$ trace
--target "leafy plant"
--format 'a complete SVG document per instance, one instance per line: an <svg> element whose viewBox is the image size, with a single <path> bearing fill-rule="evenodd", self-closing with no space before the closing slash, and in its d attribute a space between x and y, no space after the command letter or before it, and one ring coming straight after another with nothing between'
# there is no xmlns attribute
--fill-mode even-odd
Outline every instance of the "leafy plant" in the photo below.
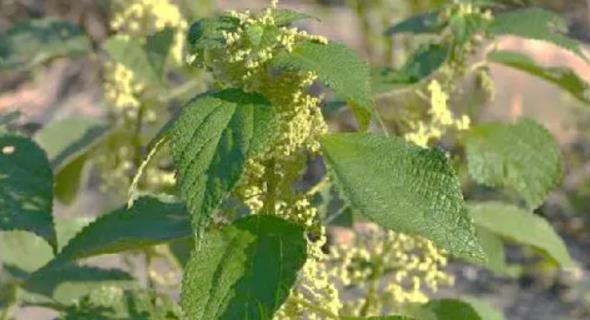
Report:
<svg viewBox="0 0 590 320"><path fill-rule="evenodd" d="M471 125L470 117L452 113L449 99L459 81L472 71L487 79L487 61L501 63L553 82L585 103L587 85L571 70L541 67L522 54L494 51L474 67L467 65L471 54L484 43L504 33L554 43L581 56L577 42L564 36L562 19L542 9L515 10L492 15L488 3L456 2L397 24L386 31L388 36L404 33L442 35L415 52L401 68L377 67L373 70L346 46L295 28L290 25L311 16L277 7L277 0L262 11L229 12L197 20L188 29L177 7L165 1L146 7L145 16L137 21L124 1L115 1L111 25L118 32L101 46L105 53L105 98L111 105L111 124L81 119L70 119L47 126L30 138L10 126L16 116L0 117L0 232L2 256L0 308L8 320L12 306L39 306L58 310L60 319L494 319L502 316L476 299L429 299L428 293L453 281L444 271L449 255L508 276L516 274L518 268L505 262L504 245L507 241L530 247L556 265L568 269L576 266L561 239L544 218L534 212L561 180L563 162L558 146L546 129L531 120ZM85 223L63 223L53 216L53 199L72 204L90 163L102 173L103 189L117 195L128 194L127 204ZM65 38L49 36L40 44L52 50L42 58L20 56L14 44L15 34L53 34L56 25L31 22L35 31L8 31L0 43L12 43L2 61L30 66L71 51L56 51ZM490 187L517 191L502 202L478 201L466 203L450 150L466 166L473 181ZM316 95L315 84L321 84L356 117L358 133L331 132L322 111L325 97ZM125 270L100 268L81 263L94 256L139 253L146 259L146 286ZM409 104L407 116L392 120L396 136L390 136L389 123L377 107L385 95L396 95L400 87L426 102L426 109ZM162 292L165 286L177 287L152 268L152 261L163 257L182 277L179 303ZM206 71L213 78L206 90L189 99L177 116L167 114L163 105L194 90ZM334 221L343 219L357 237L350 243L328 242ZM313 159L321 159L327 170L314 184L301 184L302 176ZM190 78L184 85L171 89L166 73L174 71ZM455 150L435 146L444 136L455 139ZM188 66L182 66L182 36L187 33ZM357 289L354 299L346 300L341 292ZM34 252L31 262L19 252ZM132 22L145 23L142 29Z"/></svg>

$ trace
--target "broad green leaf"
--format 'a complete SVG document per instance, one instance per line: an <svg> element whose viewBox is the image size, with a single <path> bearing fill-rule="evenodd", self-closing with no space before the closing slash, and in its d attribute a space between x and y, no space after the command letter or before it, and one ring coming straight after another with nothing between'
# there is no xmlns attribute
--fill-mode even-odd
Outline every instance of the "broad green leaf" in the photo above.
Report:
<svg viewBox="0 0 590 320"><path fill-rule="evenodd" d="M395 35L401 33L411 33L415 34L432 33L436 33L442 30L446 26L439 18L439 11L435 11L418 15L402 21L392 26L385 31L385 35Z"/></svg>
<svg viewBox="0 0 590 320"><path fill-rule="evenodd" d="M570 93L576 98L585 103L590 104L589 89L588 83L584 80L574 71L565 67L546 67L539 65L530 57L524 54L518 52L501 50L491 51L486 57L490 61L508 66L527 73L545 80L554 84Z"/></svg>
<svg viewBox="0 0 590 320"><path fill-rule="evenodd" d="M444 154L437 150L429 150L408 143L397 137L387 137L369 134L330 134L322 139L323 153L328 170L335 183L354 211L364 215L386 228L399 232L422 236L431 240L438 246L457 256L478 259L485 259L475 234L471 219L466 211L458 180Z"/></svg>
<svg viewBox="0 0 590 320"><path fill-rule="evenodd" d="M173 158L177 169L177 184L191 214L193 223L198 232L207 222L209 218L225 198L236 186L240 178L247 159L267 149L272 141L277 123L275 114L266 99L262 95L245 93L238 89L229 89L217 92L205 94L196 98L185 107L182 114L176 121L171 133L171 145Z"/></svg>
<svg viewBox="0 0 590 320"><path fill-rule="evenodd" d="M142 45L136 40L124 35L116 35L104 41L103 48L115 62L121 64L128 69L132 71L137 80L145 84L152 85L157 85L161 80L161 78L153 67L147 53Z"/></svg>
<svg viewBox="0 0 590 320"><path fill-rule="evenodd" d="M122 288L130 288L138 285L131 275L126 272L115 269L105 269L89 266L66 265L62 267L41 273L35 273L23 284L23 288L29 293L41 295L60 303L68 304L79 298L103 287L116 286Z"/></svg>
<svg viewBox="0 0 590 320"><path fill-rule="evenodd" d="M303 228L276 217L267 215L257 215L244 218L220 230L214 230L207 233L197 246L186 267L182 287L181 302L185 315L190 319L270 319L288 296L291 288L294 284L299 270L306 260L306 242Z"/></svg>
<svg viewBox="0 0 590 320"><path fill-rule="evenodd" d="M148 37L145 46L147 57L151 67L159 78L162 79L164 75L164 67L172 47L174 40L175 30L172 28L165 28Z"/></svg>
<svg viewBox="0 0 590 320"><path fill-rule="evenodd" d="M290 53L285 52L278 55L273 62L278 68L296 69L314 73L318 75L319 79L334 91L338 97L347 100L353 111L362 130L367 129L374 111L374 103L372 99L370 70L367 64L360 59L353 51L341 44L331 42L324 44L309 41L298 45Z"/></svg>
<svg viewBox="0 0 590 320"><path fill-rule="evenodd" d="M497 123L489 123L472 128L467 134L466 146L469 174L479 183L493 187L507 187L516 191L526 202L531 209L536 208L542 204L546 196L561 180L563 172L563 160L557 143L547 130L532 120L521 120L513 124Z"/></svg>
<svg viewBox="0 0 590 320"><path fill-rule="evenodd" d="M521 268L515 265L507 265L504 243L500 237L484 228L480 227L476 227L476 232L480 243L488 259L486 263L478 262L473 262L484 267L499 275L512 277L516 277L520 274Z"/></svg>
<svg viewBox="0 0 590 320"><path fill-rule="evenodd" d="M56 173L78 158L86 153L103 139L110 129L104 122L90 119L76 118L53 122L36 133L34 139L46 152L53 168Z"/></svg>
<svg viewBox="0 0 590 320"><path fill-rule="evenodd" d="M497 202L484 202L470 205L470 214L474 218L475 224L492 232L498 235L519 243L533 247L541 251L544 255L565 268L569 268L575 266L563 241L546 220L538 215L508 204Z"/></svg>
<svg viewBox="0 0 590 320"><path fill-rule="evenodd" d="M298 21L312 19L318 21L320 20L316 17L303 13L287 9L277 9L273 11L273 16L276 26L287 26Z"/></svg>
<svg viewBox="0 0 590 320"><path fill-rule="evenodd" d="M554 13L540 8L525 8L507 12L497 15L489 26L489 32L495 35L512 35L530 39L545 41L554 44L572 52L588 62L587 58L583 53L578 42L565 36L568 30L567 23L565 19Z"/></svg>
<svg viewBox="0 0 590 320"><path fill-rule="evenodd" d="M89 155L85 154L77 158L62 169L54 178L55 181L54 186L54 196L62 203L68 205L72 203L76 199L81 185L86 184L85 165Z"/></svg>
<svg viewBox="0 0 590 320"><path fill-rule="evenodd" d="M436 320L484 320L477 312L472 306L465 302L459 300L449 299L444 299L440 300L435 300L428 303L423 307L436 315Z"/></svg>
<svg viewBox="0 0 590 320"><path fill-rule="evenodd" d="M97 219L83 228L79 233L75 235L59 253L44 269L50 269L55 268L75 260L98 255L117 253L129 250L142 248L186 237L191 237L193 233L190 226L189 217L183 205L178 203L167 203L152 197L144 197L137 200L132 208L122 208L98 217Z"/></svg>
<svg viewBox="0 0 590 320"><path fill-rule="evenodd" d="M58 319L61 320L116 320L121 319L144 320L177 320L184 319L179 306L175 303L167 296L154 291L142 290L123 290L113 286L94 291L88 295L83 297L75 304L66 308Z"/></svg>
<svg viewBox="0 0 590 320"><path fill-rule="evenodd" d="M387 68L374 69L372 72L372 87L374 95L388 92L409 85L414 84L426 78L439 69L444 64L448 57L449 52L448 47L441 45L432 44L422 47L398 70Z"/></svg>
<svg viewBox="0 0 590 320"><path fill-rule="evenodd" d="M57 242L52 215L53 193L53 178L49 162L44 151L30 139L16 135L0 134L0 231L21 230L32 232L46 240L53 248L57 249Z"/></svg>
<svg viewBox="0 0 590 320"><path fill-rule="evenodd" d="M488 303L480 299L472 297L462 297L461 300L467 303L478 313L482 320L505 320L503 313L497 310L492 306Z"/></svg>
<svg viewBox="0 0 590 320"><path fill-rule="evenodd" d="M80 27L68 21L62 21L52 18L37 19L28 20L16 23L10 29L0 36L0 69L17 68L30 68L45 62L53 58L67 56L79 57L87 53L90 49L90 41L83 33Z"/></svg>

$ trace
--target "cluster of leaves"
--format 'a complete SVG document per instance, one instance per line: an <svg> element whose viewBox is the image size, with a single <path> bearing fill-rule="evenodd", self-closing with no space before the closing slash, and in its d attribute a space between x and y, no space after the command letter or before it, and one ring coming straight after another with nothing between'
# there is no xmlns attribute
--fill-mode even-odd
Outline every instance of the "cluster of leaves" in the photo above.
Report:
<svg viewBox="0 0 590 320"><path fill-rule="evenodd" d="M103 214L91 223L54 220L52 210L54 197L65 202L73 200L87 156L109 132L107 124L87 120L69 120L49 126L30 138L4 129L0 135L0 259L2 263L0 309L17 304L58 309L63 319L181 319L270 319L287 298L307 257L308 236L304 227L273 216L273 212L244 216L219 226L210 220L237 186L248 160L269 148L276 131L276 109L262 94L239 88L227 88L199 95L187 104L180 115L164 128L155 140L169 142L177 174L178 197L143 196L117 210ZM508 34L554 43L581 56L578 45L563 34L563 20L541 9L523 9L499 14L491 23L467 16L444 18L437 12L410 19L391 28L388 32L438 33L451 32L453 42L432 43L418 51L401 70L380 70L372 79L369 66L342 44L307 42L272 58L272 67L283 72L313 71L340 98L345 99L359 122L360 133L330 133L321 139L321 153L333 184L350 211L389 230L425 237L455 256L487 267L500 274L514 274L514 268L505 262L504 243L510 241L529 246L563 267L574 266L564 244L545 219L534 213L562 176L562 161L558 146L546 129L527 119L512 124L488 123L470 129L463 140L469 173L475 182L491 187L512 190L519 196L516 202L464 202L458 177L444 151L417 147L400 138L365 132L376 115L373 99L377 91L418 84L447 62L454 47L481 33L495 36ZM195 244L184 268L180 308L163 295L142 290L136 279L122 270L97 268L79 264L83 258L119 253L185 240ZM9 31L0 40L0 67L30 66L57 56L80 53L86 45L81 34L53 23L32 22ZM105 49L146 81L159 82L171 36L165 31L153 36L145 46L114 37L105 44ZM417 307L406 316L393 316L369 319L493 319L500 316L474 300L436 300ZM487 56L489 61L505 64L551 81L585 102L587 85L569 70L541 67L522 54L494 51ZM223 33L237 28L234 18L222 15L197 21L189 32L189 49L196 54L224 47ZM275 11L277 25L286 25L308 16L285 10ZM33 51L23 47L21 39L40 39ZM10 127L10 115L0 125ZM27 252L36 252L35 257L26 258Z"/></svg>

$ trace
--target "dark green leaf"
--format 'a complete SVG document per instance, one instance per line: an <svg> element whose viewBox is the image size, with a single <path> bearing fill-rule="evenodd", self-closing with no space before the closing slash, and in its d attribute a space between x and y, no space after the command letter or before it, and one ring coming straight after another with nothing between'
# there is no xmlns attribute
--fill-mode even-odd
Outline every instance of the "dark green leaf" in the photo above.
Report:
<svg viewBox="0 0 590 320"><path fill-rule="evenodd" d="M193 233L190 226L189 217L183 205L178 203L167 203L153 197L144 197L137 200L131 209L122 208L101 216L81 230L44 269L51 269L75 260L98 255L117 253L128 250L137 249L187 237L192 237Z"/></svg>
<svg viewBox="0 0 590 320"><path fill-rule="evenodd" d="M82 155L63 168L54 178L55 182L54 187L54 196L62 203L68 205L72 203L76 198L81 185L84 183L84 168L89 155Z"/></svg>
<svg viewBox="0 0 590 320"><path fill-rule="evenodd" d="M561 180L563 172L563 160L557 143L547 130L532 120L522 120L514 124L494 123L484 124L473 128L469 131L466 143L469 174L479 183L494 187L506 187L516 190L532 210L543 203L545 197Z"/></svg>
<svg viewBox="0 0 590 320"><path fill-rule="evenodd" d="M540 250L545 255L565 268L569 268L575 266L563 241L546 220L532 213L511 205L498 202L485 202L476 204L470 205L470 212L474 219L477 225L490 231L496 234L516 242L534 247Z"/></svg>
<svg viewBox="0 0 590 320"><path fill-rule="evenodd" d="M499 50L490 52L486 57L490 61L502 64L522 71L545 80L554 84L570 93L576 98L585 103L590 104L589 89L588 83L581 78L571 69L564 67L546 67L538 65L533 59L526 55L521 53L511 51Z"/></svg>
<svg viewBox="0 0 590 320"><path fill-rule="evenodd" d="M192 24L188 32L188 39L189 53L197 55L198 61L202 61L204 58L204 53L209 50L223 48L225 44L225 40L223 36L223 32L234 31L239 25L239 21L236 17L222 16L211 17L202 19Z"/></svg>
<svg viewBox="0 0 590 320"><path fill-rule="evenodd" d="M28 138L0 133L0 230L21 230L33 232L51 244L53 248L57 250L57 241L52 216L53 178L49 162L44 151Z"/></svg>
<svg viewBox="0 0 590 320"><path fill-rule="evenodd" d="M228 89L219 92L202 95L190 102L176 122L172 131L172 153L177 170L178 184L181 195L193 217L193 222L198 232L222 201L236 186L242 174L243 168L247 159L267 149L275 133L276 115L265 98L257 94L249 94L237 89Z"/></svg>
<svg viewBox="0 0 590 320"><path fill-rule="evenodd" d="M434 12L429 12L415 16L403 21L396 24L392 26L385 31L385 35L393 35L401 33L411 33L415 34L432 33L436 33L441 31L446 25L439 19L439 11Z"/></svg>
<svg viewBox="0 0 590 320"><path fill-rule="evenodd" d="M347 100L353 111L362 130L368 128L374 109L374 103L372 99L370 71L368 65L364 62L351 50L341 44L335 43L323 44L309 41L296 46L291 53L283 52L275 58L273 63L280 68L296 69L315 73L328 87L332 88L338 97Z"/></svg>
<svg viewBox="0 0 590 320"><path fill-rule="evenodd" d="M7 68L27 68L35 66L57 57L69 56L78 57L87 53L90 48L90 44L89 40L83 33L79 26L67 21L62 21L52 18L45 18L22 21L15 24L6 32L0 36L0 69Z"/></svg>
<svg viewBox="0 0 590 320"><path fill-rule="evenodd" d="M443 152L426 149L407 143L400 138L365 134L332 134L323 138L322 142L325 160L331 176L344 197L355 211L368 217L386 228L409 234L422 236L431 240L438 246L447 250L452 254L466 258L484 259L484 255L475 235L474 228L465 207L458 180Z"/></svg>
<svg viewBox="0 0 590 320"><path fill-rule="evenodd" d="M428 303L423 307L432 312L436 315L436 320L483 320L479 315L475 309L469 304L459 300L447 299L440 300L435 300Z"/></svg>
<svg viewBox="0 0 590 320"><path fill-rule="evenodd" d="M490 25L489 30L492 34L499 35L512 35L530 39L545 41L554 44L570 51L587 61L588 60L582 51L578 42L566 36L567 30L567 23L565 19L554 13L540 8L525 8L504 13L496 16Z"/></svg>
<svg viewBox="0 0 590 320"><path fill-rule="evenodd" d="M266 215L255 215L240 220L220 230L214 230L206 234L193 253L186 267L182 288L181 303L186 316L190 319L206 320L211 319L270 319L287 297L297 277L297 273L306 260L306 242L303 228L285 221L277 217Z"/></svg>
<svg viewBox="0 0 590 320"><path fill-rule="evenodd" d="M164 29L148 37L145 45L145 49L149 63L154 72L161 80L164 74L164 70L165 64L172 47L174 40L175 30L171 28L164 28Z"/></svg>

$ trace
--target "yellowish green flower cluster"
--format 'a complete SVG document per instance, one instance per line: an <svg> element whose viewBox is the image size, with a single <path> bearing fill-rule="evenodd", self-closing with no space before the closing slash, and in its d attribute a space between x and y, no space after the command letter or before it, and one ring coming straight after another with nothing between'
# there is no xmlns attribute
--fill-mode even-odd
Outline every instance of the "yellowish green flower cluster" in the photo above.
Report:
<svg viewBox="0 0 590 320"><path fill-rule="evenodd" d="M436 292L441 285L452 285L454 279L443 270L447 264L447 259L444 253L436 248L431 241L421 237L407 235L390 231L386 231L374 224L362 224L355 227L355 233L352 240L337 243L332 249L328 263L331 278L344 287L362 289L365 295L346 301L341 313L346 315L363 316L376 316L381 315L388 310L397 310L406 303L424 303L428 301L427 291Z"/></svg>
<svg viewBox="0 0 590 320"><path fill-rule="evenodd" d="M143 84L135 79L134 73L126 67L120 63L110 61L105 64L104 75L104 92L106 100L114 107L125 116L131 118L136 118L141 104L139 98L144 88Z"/></svg>
<svg viewBox="0 0 590 320"><path fill-rule="evenodd" d="M440 139L449 129L464 130L469 129L470 123L470 119L467 115L463 115L459 118L455 118L448 107L448 94L444 92L440 83L436 80L432 80L428 88L430 92L430 108L428 112L428 121L421 120L409 123L413 131L405 135L406 140L422 147L427 147L429 142L434 139Z"/></svg>

